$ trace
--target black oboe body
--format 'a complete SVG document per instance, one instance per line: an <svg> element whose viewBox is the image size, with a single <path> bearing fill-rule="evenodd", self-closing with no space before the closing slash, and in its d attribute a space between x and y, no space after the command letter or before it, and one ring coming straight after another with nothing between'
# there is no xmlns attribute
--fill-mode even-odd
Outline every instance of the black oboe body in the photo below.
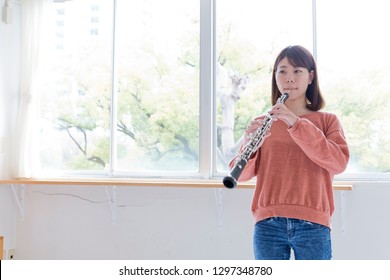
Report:
<svg viewBox="0 0 390 280"><path fill-rule="evenodd" d="M251 157L258 149L268 131L270 130L273 120L272 115L268 114L264 117L263 125L258 128L252 135L250 140L245 146L242 150L240 154L236 157L235 164L231 171L227 176L223 178L223 184L228 188L233 188L237 186L237 181L241 174L248 161ZM279 97L276 103L284 103L287 99L289 97L288 93L284 93L283 95Z"/></svg>

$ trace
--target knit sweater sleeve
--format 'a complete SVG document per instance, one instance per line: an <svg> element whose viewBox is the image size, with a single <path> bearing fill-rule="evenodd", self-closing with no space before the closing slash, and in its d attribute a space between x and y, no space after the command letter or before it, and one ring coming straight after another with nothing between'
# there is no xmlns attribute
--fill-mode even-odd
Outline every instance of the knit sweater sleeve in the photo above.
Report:
<svg viewBox="0 0 390 280"><path fill-rule="evenodd" d="M309 158L318 165L327 170L332 174L338 174L343 172L347 166L349 158L349 151L342 127L336 115L327 113L325 117L318 121L317 127L310 119L299 118L293 126L288 129L288 131L294 142L301 148L308 158Z"/></svg>
<svg viewBox="0 0 390 280"><path fill-rule="evenodd" d="M249 160L248 160L246 165L238 179L238 181L242 182L250 180L256 176L257 174L257 163L256 163L259 157L260 152L260 148L259 150L255 152ZM236 159L238 156L238 155L230 162L229 167L232 169L234 167ZM241 152L244 146L243 144L239 152Z"/></svg>

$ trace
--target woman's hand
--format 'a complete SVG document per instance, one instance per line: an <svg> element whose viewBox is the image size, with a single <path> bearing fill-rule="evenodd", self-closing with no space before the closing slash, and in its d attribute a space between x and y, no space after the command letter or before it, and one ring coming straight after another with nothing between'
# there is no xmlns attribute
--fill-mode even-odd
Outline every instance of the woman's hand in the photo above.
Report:
<svg viewBox="0 0 390 280"><path fill-rule="evenodd" d="M288 109L284 104L275 104L269 112L273 117L274 120L281 120L283 121L290 127L294 125L298 118L295 114Z"/></svg>
<svg viewBox="0 0 390 280"><path fill-rule="evenodd" d="M258 117L257 117L253 120L250 123L245 131L244 142L244 144L246 144L251 140L258 128L263 126L265 122L264 123L265 118L264 116L260 116ZM263 140L263 142L265 138L270 136L272 134L268 131L264 137ZM263 143L260 143L260 147L262 144Z"/></svg>

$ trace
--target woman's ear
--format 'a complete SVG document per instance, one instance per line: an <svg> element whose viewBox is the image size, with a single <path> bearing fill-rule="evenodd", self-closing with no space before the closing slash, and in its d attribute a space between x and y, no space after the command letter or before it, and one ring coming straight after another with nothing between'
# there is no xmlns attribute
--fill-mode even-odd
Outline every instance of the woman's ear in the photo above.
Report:
<svg viewBox="0 0 390 280"><path fill-rule="evenodd" d="M309 73L309 84L308 82L309 86L312 82L314 78L314 70L311 70Z"/></svg>

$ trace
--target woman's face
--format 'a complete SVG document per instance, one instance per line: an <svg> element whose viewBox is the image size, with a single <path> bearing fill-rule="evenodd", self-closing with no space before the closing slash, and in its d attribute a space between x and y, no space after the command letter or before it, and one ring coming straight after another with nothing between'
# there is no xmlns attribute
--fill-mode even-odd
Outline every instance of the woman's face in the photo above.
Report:
<svg viewBox="0 0 390 280"><path fill-rule="evenodd" d="M289 100L301 98L306 98L306 92L308 85L312 82L314 75L312 71L310 73L307 68L301 67L296 67L290 64L286 56L281 60L277 66L275 74L276 83L278 88L281 93L289 93Z"/></svg>

